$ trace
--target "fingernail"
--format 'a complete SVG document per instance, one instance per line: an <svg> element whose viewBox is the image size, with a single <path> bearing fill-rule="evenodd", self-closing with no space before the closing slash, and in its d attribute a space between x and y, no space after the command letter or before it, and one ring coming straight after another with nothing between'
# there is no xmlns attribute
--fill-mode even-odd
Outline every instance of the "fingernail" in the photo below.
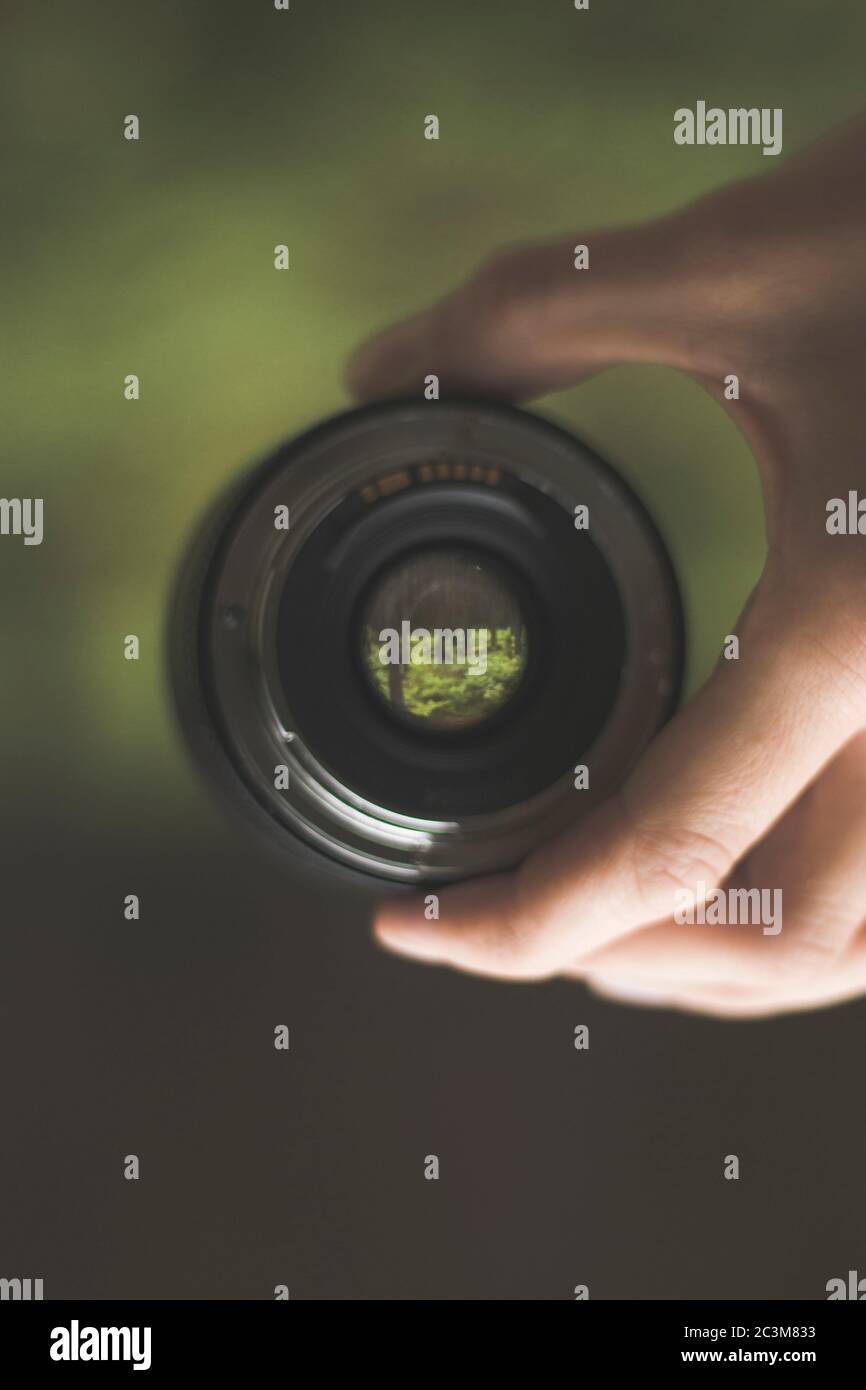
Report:
<svg viewBox="0 0 866 1390"><path fill-rule="evenodd" d="M428 934L419 932L413 928L382 924L375 927L375 935L378 941L388 949L406 956L427 960L441 960L441 948L438 941L430 938Z"/></svg>

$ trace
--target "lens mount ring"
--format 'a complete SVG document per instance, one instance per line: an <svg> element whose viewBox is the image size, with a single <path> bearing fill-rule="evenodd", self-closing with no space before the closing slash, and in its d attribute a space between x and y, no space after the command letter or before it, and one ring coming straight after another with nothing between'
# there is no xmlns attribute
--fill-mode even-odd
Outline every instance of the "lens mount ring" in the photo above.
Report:
<svg viewBox="0 0 866 1390"><path fill-rule="evenodd" d="M275 822L328 856L365 873L404 883L444 881L507 868L586 812L614 788L673 709L681 681L683 634L678 590L666 551L641 505L619 477L580 441L541 418L504 406L465 401L411 402L361 408L338 416L279 449L263 463L223 531L201 596L198 662L205 701L219 740L242 780ZM452 815L401 809L360 789L357 778L346 777L301 726L293 706L291 670L279 654L281 600L307 546L346 508L359 519L431 484L487 489L504 506L506 477L557 506L573 533L575 508L588 507L589 533L615 583L624 617L625 643L615 700L605 723L580 759L589 769L589 789L576 790L571 761L576 749L564 740L561 774L517 803ZM335 542L322 573L339 565L339 544ZM314 663L317 652L305 651L297 659ZM337 692L322 689L322 701L336 700ZM288 517L288 529L274 523Z"/></svg>

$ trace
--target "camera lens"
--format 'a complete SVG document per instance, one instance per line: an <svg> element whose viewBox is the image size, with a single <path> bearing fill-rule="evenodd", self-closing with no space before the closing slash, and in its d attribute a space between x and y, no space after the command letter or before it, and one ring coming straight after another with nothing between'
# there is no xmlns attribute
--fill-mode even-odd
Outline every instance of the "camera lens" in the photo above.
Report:
<svg viewBox="0 0 866 1390"><path fill-rule="evenodd" d="M482 551L441 548L404 556L384 573L376 576L364 603L360 623L361 660L372 687L392 715L424 730L449 732L478 726L507 707L520 684L527 660L528 640L523 612L506 577Z"/></svg>
<svg viewBox="0 0 866 1390"><path fill-rule="evenodd" d="M347 412L284 445L238 483L201 529L179 583L172 632L172 673L182 724L200 764L282 855L400 882L448 880L508 867L607 796L674 708L682 665L682 621L677 585L663 545L644 509L616 473L579 439L536 416L497 403L396 402Z"/></svg>

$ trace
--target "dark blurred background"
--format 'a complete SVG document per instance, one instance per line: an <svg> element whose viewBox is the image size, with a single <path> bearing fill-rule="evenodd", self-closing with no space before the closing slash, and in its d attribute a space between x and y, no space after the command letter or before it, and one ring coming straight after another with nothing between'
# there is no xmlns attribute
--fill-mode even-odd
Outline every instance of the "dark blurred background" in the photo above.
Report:
<svg viewBox="0 0 866 1390"><path fill-rule="evenodd" d="M267 1298L284 1282L294 1298L569 1298L579 1282L596 1298L824 1298L826 1279L866 1265L862 1067L864 1003L782 1020L734 1024L608 1005L574 984L505 985L414 966L380 954L368 939L369 896L266 858L215 805L186 758L167 695L162 651L168 592L192 526L223 486L272 444L344 405L342 360L361 336L446 290L497 243L649 217L769 163L757 149L674 146L673 110L682 105L783 107L786 154L862 106L866 10L850 2L597 0L582 14L568 1L293 0L286 14L266 0L90 0L86 6L15 0L0 17L2 495L45 498L44 544L0 539L2 778L0 1277L43 1277L46 1297ZM758 487L749 452L722 411L692 383L668 370L625 368L540 404L611 457L654 512L679 569L690 620L689 690L706 676L761 566L764 541ZM726 1153L741 1156L740 1182L722 1180ZM291 271L273 271L274 244L290 246ZM123 660L125 634L140 635L141 661ZM126 374L141 376L141 401L122 399ZM141 921L123 919L126 894L141 895ZM421 138L427 113L441 119L439 143ZM123 117L140 116L141 140L123 140ZM590 1051L574 1051L576 1024L590 1024ZM290 1026L290 1052L274 1051L273 1028ZM423 1180L428 1153L440 1156L441 1181ZM141 1159L139 1182L121 1176L127 1153Z"/></svg>

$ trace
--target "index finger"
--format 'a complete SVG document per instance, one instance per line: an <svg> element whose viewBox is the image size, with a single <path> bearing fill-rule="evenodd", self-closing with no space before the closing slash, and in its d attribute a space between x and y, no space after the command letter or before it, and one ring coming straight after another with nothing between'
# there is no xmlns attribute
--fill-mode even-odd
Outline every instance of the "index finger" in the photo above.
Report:
<svg viewBox="0 0 866 1390"><path fill-rule="evenodd" d="M685 282L672 219L629 228L610 229L508 248L496 253L460 287L434 305L377 334L354 353L345 372L350 390L361 399L420 394L427 374L438 375L444 392L485 394L517 401L573 383L615 362L653 361L688 366L688 323L696 318L696 306ZM579 247L587 248L587 268L577 269Z"/></svg>

